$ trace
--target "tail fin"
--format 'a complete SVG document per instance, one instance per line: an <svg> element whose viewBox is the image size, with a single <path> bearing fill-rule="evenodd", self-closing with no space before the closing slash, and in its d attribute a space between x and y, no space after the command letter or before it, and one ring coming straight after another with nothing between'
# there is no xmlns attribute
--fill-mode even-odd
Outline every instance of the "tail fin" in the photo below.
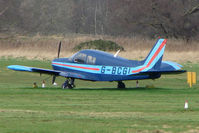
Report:
<svg viewBox="0 0 199 133"><path fill-rule="evenodd" d="M152 68L156 69L160 68L160 67L162 60L163 55L167 40L165 39L158 39L154 46L153 47L148 55L145 59L144 62L144 66L150 67L149 68L148 70Z"/></svg>
<svg viewBox="0 0 199 133"><path fill-rule="evenodd" d="M158 39L157 41L148 55L145 59L144 61L143 59L143 65L132 71L133 73L142 72L140 71L145 72L151 69L155 69L155 70L159 69L161 64L163 55L167 40L165 39Z"/></svg>

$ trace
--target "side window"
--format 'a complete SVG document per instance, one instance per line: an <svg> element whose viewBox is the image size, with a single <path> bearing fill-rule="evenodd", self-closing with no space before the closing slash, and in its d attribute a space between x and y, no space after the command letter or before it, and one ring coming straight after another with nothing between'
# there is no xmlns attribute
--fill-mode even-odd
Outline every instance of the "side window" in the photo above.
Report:
<svg viewBox="0 0 199 133"><path fill-rule="evenodd" d="M79 63L85 63L86 61L86 54L82 53L77 53L79 54L75 55L73 61Z"/></svg>
<svg viewBox="0 0 199 133"><path fill-rule="evenodd" d="M87 56L87 64L95 64L96 60L96 58L91 56Z"/></svg>

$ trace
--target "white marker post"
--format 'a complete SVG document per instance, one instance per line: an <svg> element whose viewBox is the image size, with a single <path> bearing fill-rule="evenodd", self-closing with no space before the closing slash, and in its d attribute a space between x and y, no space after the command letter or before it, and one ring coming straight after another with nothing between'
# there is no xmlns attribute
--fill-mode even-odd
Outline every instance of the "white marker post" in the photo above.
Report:
<svg viewBox="0 0 199 133"><path fill-rule="evenodd" d="M188 101L186 100L184 105L184 109L187 110L188 108Z"/></svg>
<svg viewBox="0 0 199 133"><path fill-rule="evenodd" d="M43 80L42 84L42 88L45 88L45 81Z"/></svg>

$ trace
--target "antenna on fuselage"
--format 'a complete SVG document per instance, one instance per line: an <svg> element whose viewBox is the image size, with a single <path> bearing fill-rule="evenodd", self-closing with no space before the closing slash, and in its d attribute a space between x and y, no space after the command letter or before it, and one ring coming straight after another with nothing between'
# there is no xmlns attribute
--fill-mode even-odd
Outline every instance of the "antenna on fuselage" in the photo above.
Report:
<svg viewBox="0 0 199 133"><path fill-rule="evenodd" d="M118 53L119 55L120 50L119 50L115 53L114 57L117 57Z"/></svg>

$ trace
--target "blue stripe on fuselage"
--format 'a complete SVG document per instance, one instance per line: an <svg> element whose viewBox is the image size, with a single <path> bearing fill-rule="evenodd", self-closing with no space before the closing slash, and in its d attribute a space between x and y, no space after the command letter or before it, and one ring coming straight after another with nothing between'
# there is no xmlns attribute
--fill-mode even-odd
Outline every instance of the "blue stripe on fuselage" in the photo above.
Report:
<svg viewBox="0 0 199 133"><path fill-rule="evenodd" d="M131 73L131 68L133 67L129 67L113 66L108 66L94 65L78 64L74 63L70 63L56 62L52 62L52 66L57 66L59 68L64 68L68 69L73 70L84 72L98 74L116 75L130 75Z"/></svg>

